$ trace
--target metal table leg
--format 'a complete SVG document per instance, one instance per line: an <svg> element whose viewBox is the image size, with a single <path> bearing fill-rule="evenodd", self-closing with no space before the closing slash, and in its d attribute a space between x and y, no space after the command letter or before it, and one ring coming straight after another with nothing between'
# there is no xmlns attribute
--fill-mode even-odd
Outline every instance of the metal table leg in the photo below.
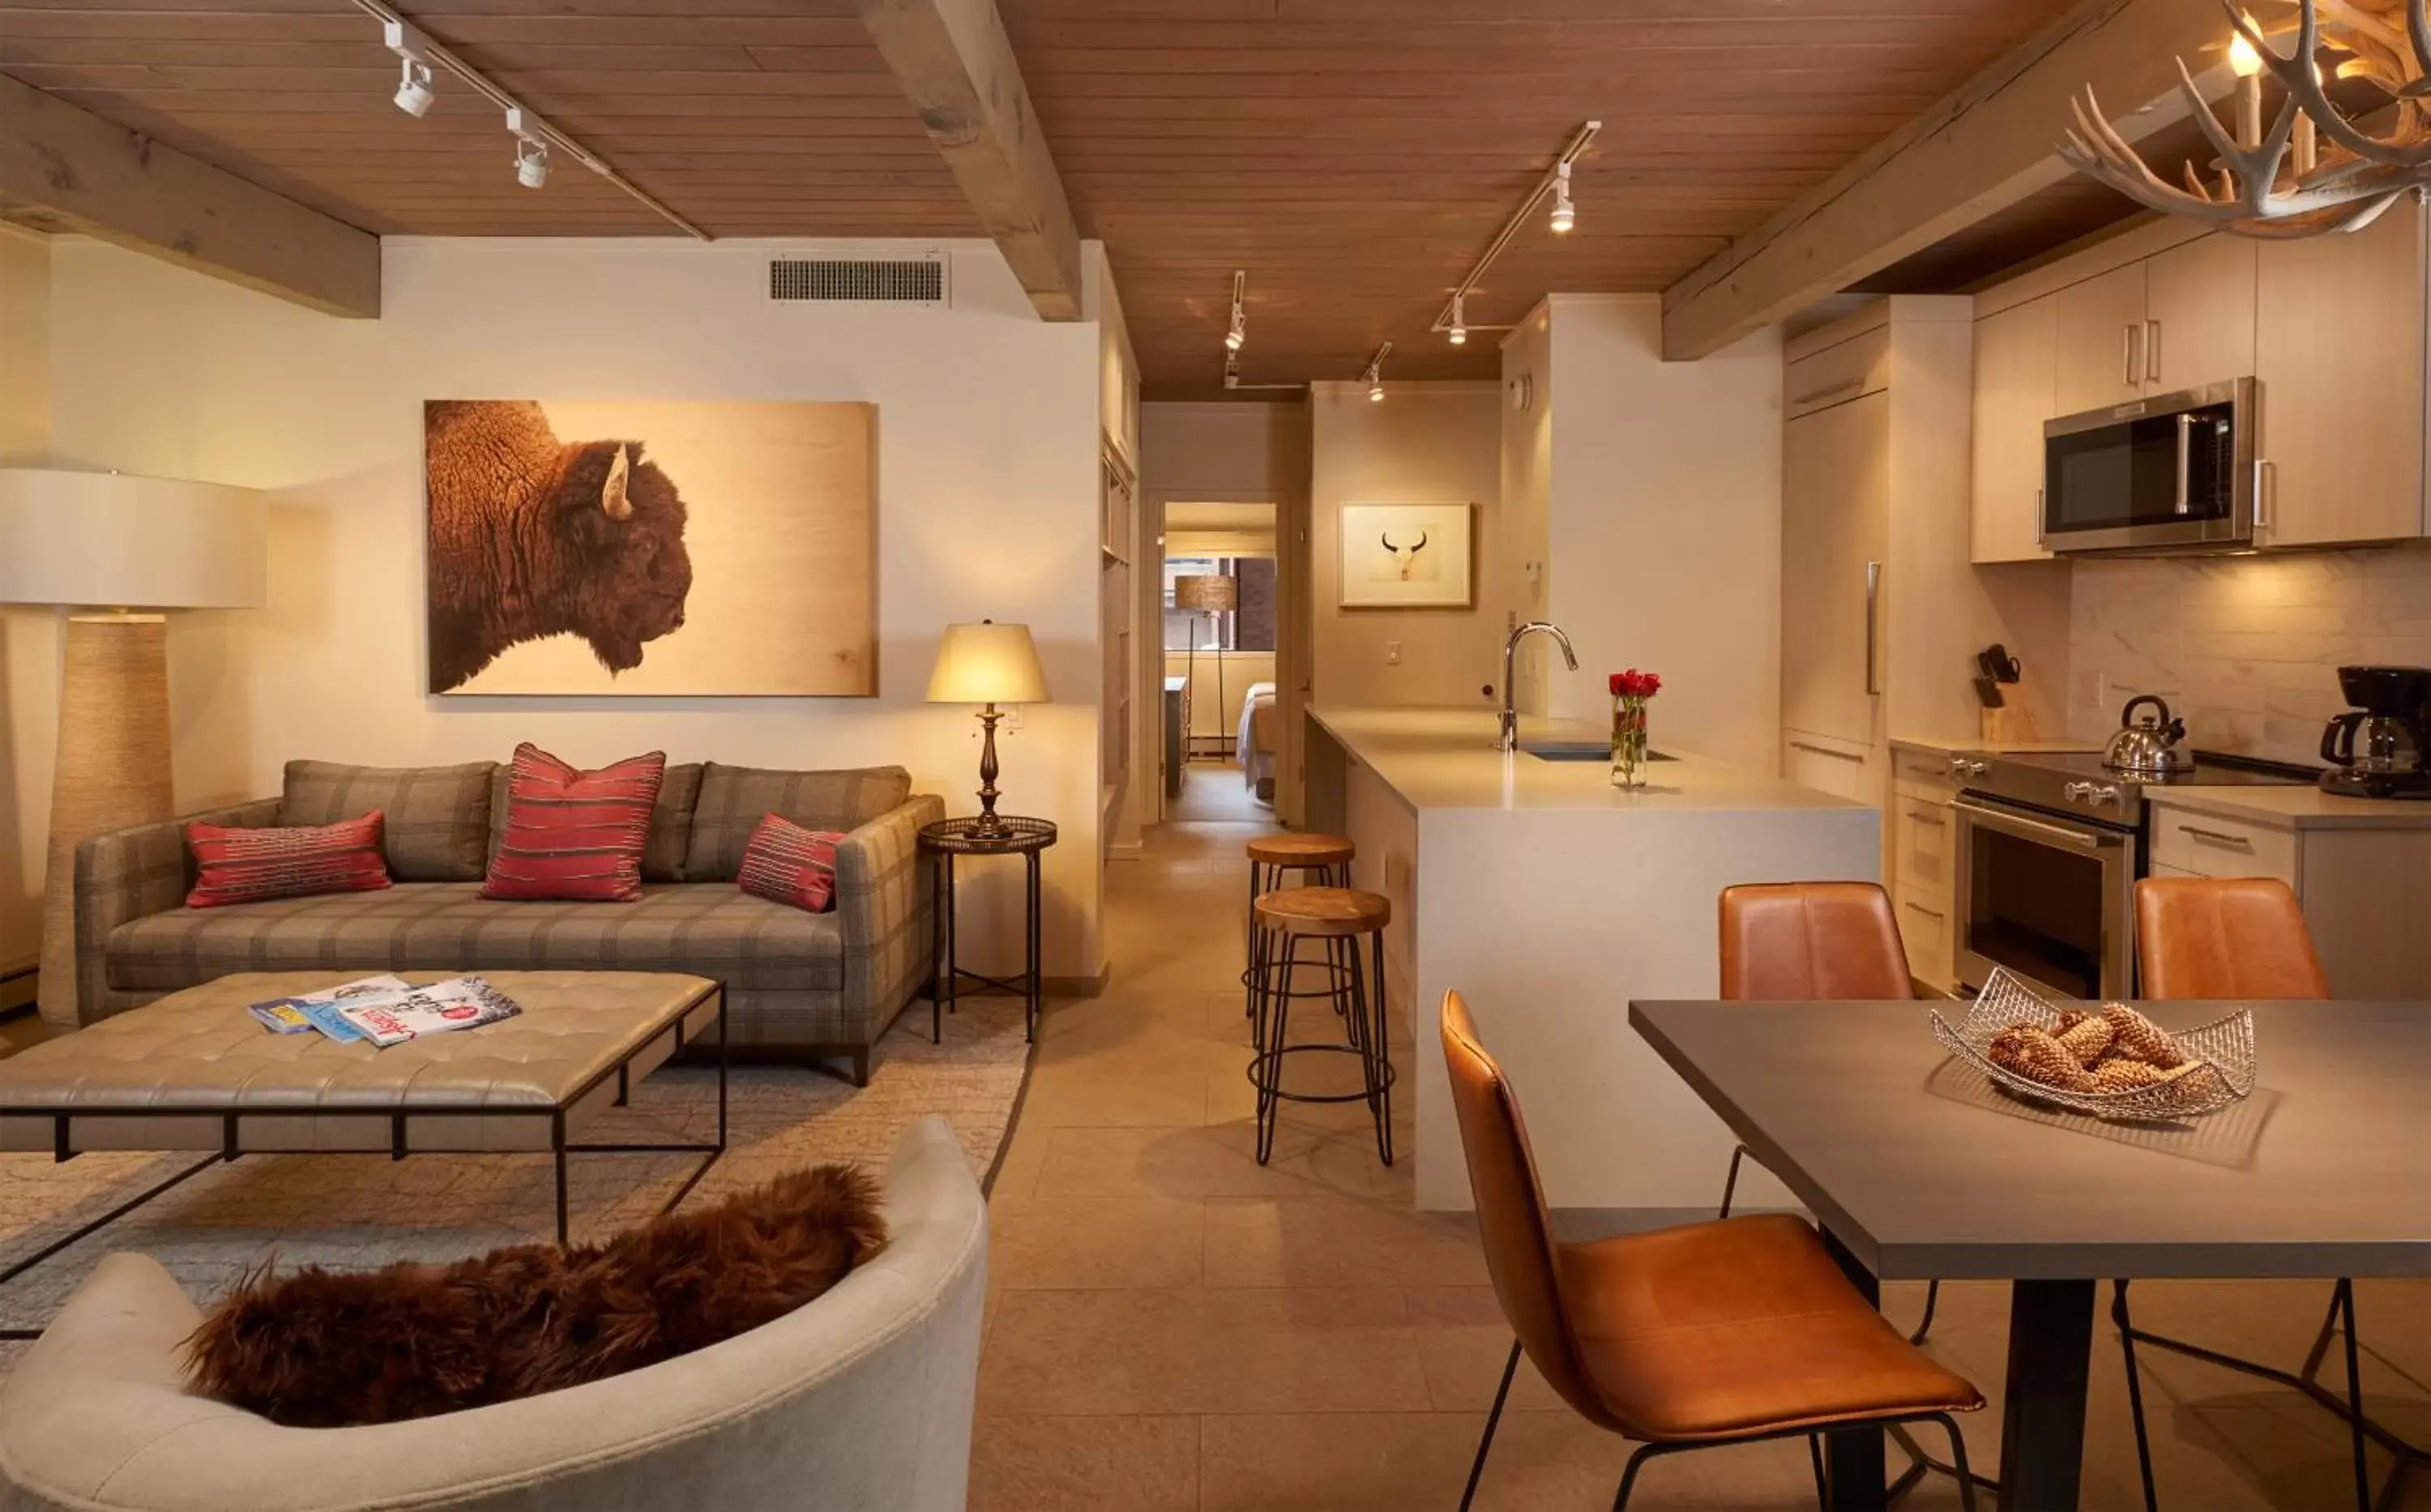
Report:
<svg viewBox="0 0 2431 1512"><path fill-rule="evenodd" d="M2078 1504L2096 1283L2092 1280L2020 1280L2013 1281L1998 1506L2001 1512L2076 1512Z"/></svg>
<svg viewBox="0 0 2431 1512"><path fill-rule="evenodd" d="M1831 1512L1880 1512L1887 1505L1886 1439L1883 1429L1873 1427L1832 1432L1826 1435L1826 1471ZM1820 1231L1824 1246L1848 1279L1870 1305L1880 1306L1879 1280L1827 1227Z"/></svg>
<svg viewBox="0 0 2431 1512"><path fill-rule="evenodd" d="M1041 853L1033 849L1026 854L1026 1013L1025 1042L1034 1042L1042 1007L1041 944Z"/></svg>

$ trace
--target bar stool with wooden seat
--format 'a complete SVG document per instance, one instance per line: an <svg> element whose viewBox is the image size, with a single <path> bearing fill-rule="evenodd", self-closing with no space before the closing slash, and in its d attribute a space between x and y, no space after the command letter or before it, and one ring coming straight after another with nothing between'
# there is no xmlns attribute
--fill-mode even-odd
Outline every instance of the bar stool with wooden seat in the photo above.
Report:
<svg viewBox="0 0 2431 1512"><path fill-rule="evenodd" d="M1256 921L1256 901L1265 893L1283 888L1289 874L1299 873L1303 884L1349 888L1357 848L1351 839L1340 835L1285 832L1251 838L1246 848L1249 864L1249 962L1241 977L1245 990L1245 1016L1254 1021L1256 980L1261 968L1261 931Z"/></svg>
<svg viewBox="0 0 2431 1512"><path fill-rule="evenodd" d="M1390 901L1383 896L1342 886L1285 888L1254 899L1253 938L1258 958L1252 986L1253 1052L1247 1074L1258 1092L1256 1158L1262 1166L1270 1158L1281 1102L1367 1102L1374 1119L1379 1155L1386 1166L1392 1165L1390 1090L1396 1074L1390 1061L1383 934L1391 918ZM1352 1055L1360 1062L1360 1089L1344 1094L1288 1090L1282 1085L1286 1065L1294 1059ZM1295 999L1328 998L1345 1025L1347 1043L1289 1042L1288 1014ZM1327 984L1320 990L1300 989L1297 975L1306 967L1322 972ZM1321 960L1301 960L1301 949L1312 941L1323 949Z"/></svg>
<svg viewBox="0 0 2431 1512"><path fill-rule="evenodd" d="M1627 1461L1613 1507L1621 1512L1647 1460L1689 1450L1798 1436L1808 1440L1819 1500L1827 1498L1820 1434L1932 1420L1949 1431L1965 1508L1975 1512L1975 1485L1953 1415L1984 1405L1976 1387L1907 1343L1849 1283L1811 1225L1786 1214L1721 1219L1577 1243L1554 1238L1515 1090L1482 1044L1463 999L1451 992L1444 1000L1440 1032L1485 1257L1499 1301L1516 1336L1460 1505L1470 1507L1518 1361L1523 1352L1564 1402L1596 1425L1642 1442Z"/></svg>
<svg viewBox="0 0 2431 1512"><path fill-rule="evenodd" d="M2139 997L2156 1000L2321 1000L2332 996L2293 890L2276 879L2149 878L2136 883ZM2300 1372L2289 1372L2133 1326L2126 1280L2114 1281L2113 1319L2121 1330L2146 1506L2158 1507L2134 1351L2138 1343L2158 1347L2295 1387L2348 1420L2358 1508L2368 1512L2374 1505L2366 1461L2366 1440L2377 1441L2398 1458L2391 1486L2426 1453L2361 1414L2352 1279L2337 1280L2326 1315ZM2343 1403L2319 1383L2315 1376L2343 1321L2349 1394Z"/></svg>

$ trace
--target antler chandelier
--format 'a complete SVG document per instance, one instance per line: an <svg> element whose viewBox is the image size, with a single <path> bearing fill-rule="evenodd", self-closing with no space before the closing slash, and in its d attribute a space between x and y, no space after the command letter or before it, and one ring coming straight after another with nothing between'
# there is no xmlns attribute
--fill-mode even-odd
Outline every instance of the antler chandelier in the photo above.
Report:
<svg viewBox="0 0 2431 1512"><path fill-rule="evenodd" d="M2431 187L2431 0L2299 0L2296 17L2264 28L2222 0L2233 29L2229 61L2239 76L2234 134L2204 98L2182 58L2178 62L2181 89L2194 119L2219 155L2207 175L2185 163L2183 189L2154 174L2105 117L2089 86L2073 105L2075 123L2058 152L2071 166L2150 208L2246 236L2287 239L2363 228L2404 194ZM2322 84L2322 54L2336 55L2335 77L2365 80L2389 98L2389 137L2372 136L2331 102ZM2287 92L2268 130L2263 127L2260 75L2266 68ZM2283 57L2270 39L2293 35L2293 51Z"/></svg>

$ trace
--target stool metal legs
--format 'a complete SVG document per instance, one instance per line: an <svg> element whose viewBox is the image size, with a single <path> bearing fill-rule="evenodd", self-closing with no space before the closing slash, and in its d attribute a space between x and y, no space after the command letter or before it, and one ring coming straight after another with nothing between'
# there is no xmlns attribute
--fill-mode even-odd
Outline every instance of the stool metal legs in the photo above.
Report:
<svg viewBox="0 0 2431 1512"><path fill-rule="evenodd" d="M1250 1004L1255 1050L1247 1073L1256 1089L1256 1158L1262 1166L1270 1160L1281 1101L1366 1102L1372 1116L1381 1160L1388 1167L1393 1163L1390 1091L1396 1074L1389 1059L1389 1033L1382 932L1369 936L1369 949L1363 953L1360 939L1306 935L1283 929L1259 929L1253 933ZM1286 1056L1328 1053L1357 1055L1361 1068L1361 1089L1340 1094L1287 1093L1281 1084ZM1293 999L1329 998L1344 1021L1348 1044L1289 1044L1288 1016ZM1296 975L1304 966L1323 971L1332 981L1328 989L1301 990ZM1323 960L1300 960L1299 946L1315 937L1325 946Z"/></svg>
<svg viewBox="0 0 2431 1512"><path fill-rule="evenodd" d="M1257 1022L1257 981L1264 968L1264 932L1256 917L1256 901L1266 893L1282 889L1287 872L1304 872L1307 885L1344 887L1350 886L1350 869L1348 864L1303 865L1266 863L1253 860L1249 863L1245 924L1248 935L1249 966L1242 977L1245 992L1245 1016Z"/></svg>

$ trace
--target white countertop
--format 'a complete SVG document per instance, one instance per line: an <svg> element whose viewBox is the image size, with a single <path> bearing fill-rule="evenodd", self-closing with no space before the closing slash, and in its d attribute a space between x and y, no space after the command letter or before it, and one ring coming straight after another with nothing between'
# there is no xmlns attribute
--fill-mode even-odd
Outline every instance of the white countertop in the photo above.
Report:
<svg viewBox="0 0 2431 1512"><path fill-rule="evenodd" d="M2277 829L2431 830L2431 800L2380 800L2330 795L2311 785L2188 786L2147 787L2146 802L2248 821Z"/></svg>
<svg viewBox="0 0 2431 1512"><path fill-rule="evenodd" d="M1958 742L1911 737L1892 737L1888 743L1894 748L1943 756L1964 751L2001 754L2099 752L2104 748L2104 743L2064 739L1998 742L1973 741Z"/></svg>
<svg viewBox="0 0 2431 1512"><path fill-rule="evenodd" d="M1435 708L1310 707L1307 711L1347 751L1369 767L1413 809L1670 813L1853 810L1868 807L1770 776L1681 750L1662 738L1658 701L1651 747L1677 759L1650 763L1648 786L1630 792L1612 787L1606 762L1544 761L1521 751L1506 755L1496 749L1496 716L1491 711ZM1608 729L1584 722L1522 717L1520 740L1596 743L1608 740Z"/></svg>

